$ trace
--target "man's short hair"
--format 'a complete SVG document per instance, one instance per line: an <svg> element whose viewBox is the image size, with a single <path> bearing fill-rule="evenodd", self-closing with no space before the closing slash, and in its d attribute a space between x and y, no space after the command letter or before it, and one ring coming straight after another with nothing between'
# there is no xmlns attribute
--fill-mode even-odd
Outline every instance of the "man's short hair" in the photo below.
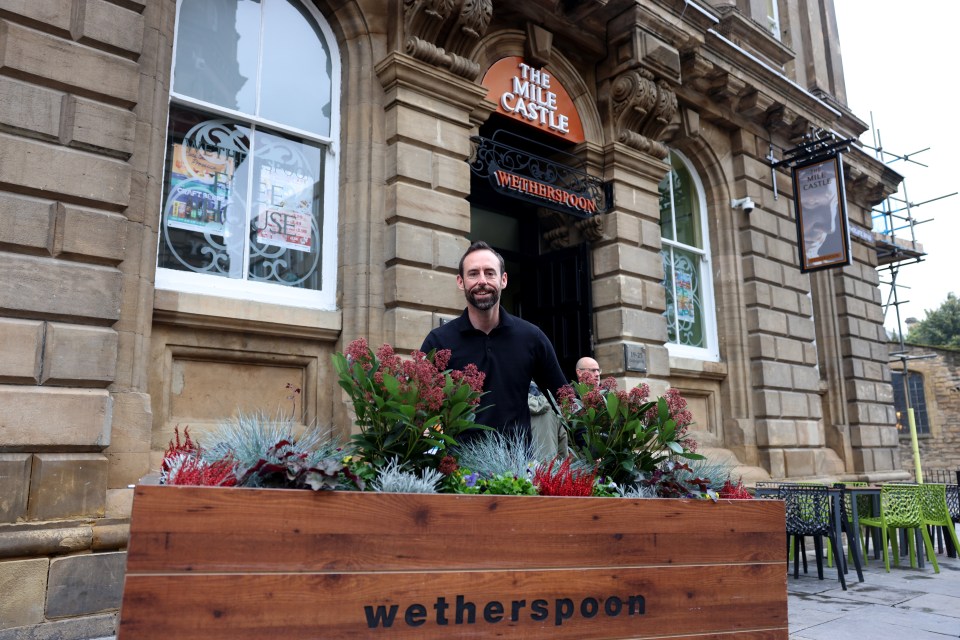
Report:
<svg viewBox="0 0 960 640"><path fill-rule="evenodd" d="M487 243L483 241L475 241L470 245L461 258L458 268L458 272L461 278L464 276L463 266L465 259L468 255L476 251L483 250L487 250L493 253L499 261L500 275L502 275L505 271L505 263L503 257Z"/></svg>

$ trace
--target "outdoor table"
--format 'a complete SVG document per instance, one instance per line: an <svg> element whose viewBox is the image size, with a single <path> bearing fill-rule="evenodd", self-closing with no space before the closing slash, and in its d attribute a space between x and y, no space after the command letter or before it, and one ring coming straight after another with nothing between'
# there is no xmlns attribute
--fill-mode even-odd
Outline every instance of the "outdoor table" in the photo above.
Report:
<svg viewBox="0 0 960 640"><path fill-rule="evenodd" d="M828 493L831 499L831 509L838 546L843 532L842 511L841 506L844 491L850 492L852 497L854 489L862 490L860 495L875 495L875 501L879 503L879 487L866 487L856 488L848 487L844 489L828 486ZM852 499L853 529L855 536L854 542L847 540L855 559L855 566L859 582L864 582L859 534L859 517L857 511L856 499ZM766 496L776 497L779 492L779 487L757 487L755 495L759 497ZM841 548L835 550L835 555L843 573L849 573L846 561L846 555ZM783 485L797 484L784 482Z"/></svg>

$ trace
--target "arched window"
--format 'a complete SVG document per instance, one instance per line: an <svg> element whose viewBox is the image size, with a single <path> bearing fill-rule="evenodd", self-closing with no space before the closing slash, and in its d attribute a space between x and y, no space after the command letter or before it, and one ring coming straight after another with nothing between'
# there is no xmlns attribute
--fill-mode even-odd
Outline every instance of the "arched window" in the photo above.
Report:
<svg viewBox="0 0 960 640"><path fill-rule="evenodd" d="M896 426L902 437L910 434L907 406L907 400L909 396L909 408L913 408L916 430L919 435L930 435L930 427L924 388L924 382L923 375L915 372L908 372L907 383L904 385L904 375L902 371L891 371L891 378L897 422Z"/></svg>
<svg viewBox="0 0 960 640"><path fill-rule="evenodd" d="M340 64L333 34L318 12L300 0L180 0L178 10L170 101L156 287L323 309L335 308L337 212L337 152L339 133Z"/></svg>
<svg viewBox="0 0 960 640"><path fill-rule="evenodd" d="M687 160L677 152L671 152L669 158L671 171L659 185L662 253L665 274L666 314L668 329L668 349L672 355L717 361L719 357L717 345L715 315L705 200L701 183Z"/></svg>

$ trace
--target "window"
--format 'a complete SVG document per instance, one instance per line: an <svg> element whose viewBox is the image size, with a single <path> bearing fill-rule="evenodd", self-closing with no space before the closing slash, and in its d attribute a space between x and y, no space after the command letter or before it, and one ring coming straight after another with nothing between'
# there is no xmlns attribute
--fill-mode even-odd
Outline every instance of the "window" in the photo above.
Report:
<svg viewBox="0 0 960 640"><path fill-rule="evenodd" d="M779 41L781 38L781 33L778 4L778 0L765 0L766 26L771 35Z"/></svg>
<svg viewBox="0 0 960 640"><path fill-rule="evenodd" d="M158 254L157 287L324 309L334 309L336 273L338 100L340 67L332 33L320 15L299 0L180 0L178 12L167 137L164 195Z"/></svg>
<svg viewBox="0 0 960 640"><path fill-rule="evenodd" d="M685 158L677 152L670 152L671 171L659 185L662 255L665 274L666 314L668 329L667 347L672 355L691 357L706 360L719 360L717 345L709 244L706 230L705 201L700 181Z"/></svg>
<svg viewBox="0 0 960 640"><path fill-rule="evenodd" d="M924 391L923 377L920 373L908 372L908 387L910 406L913 409L917 435L930 434L930 429ZM897 419L897 430L902 435L909 435L909 426L906 397L904 386L904 376L902 372L891 372L895 408Z"/></svg>

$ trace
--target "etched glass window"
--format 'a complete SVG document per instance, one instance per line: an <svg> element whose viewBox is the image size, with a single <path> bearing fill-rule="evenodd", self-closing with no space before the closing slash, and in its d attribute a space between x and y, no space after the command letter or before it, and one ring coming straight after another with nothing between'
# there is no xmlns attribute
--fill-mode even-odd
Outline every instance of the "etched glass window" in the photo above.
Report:
<svg viewBox="0 0 960 640"><path fill-rule="evenodd" d="M178 12L158 258L157 287L321 308L334 308L336 233L336 145L338 122L339 63L331 32L321 17L298 0L181 0Z"/></svg>
<svg viewBox="0 0 960 640"><path fill-rule="evenodd" d="M666 313L668 336L668 347L672 354L714 360L718 359L712 283L709 266L709 246L706 232L705 203L699 180L687 162L679 153L671 152L669 159L671 166L670 172L659 185L662 256L665 275Z"/></svg>
<svg viewBox="0 0 960 640"><path fill-rule="evenodd" d="M892 384L898 431L902 436L908 436L910 432L906 398L909 392L910 407L913 411L917 434L922 435L930 433L930 428L924 390L923 375L909 371L907 383L907 390L904 389L904 377L902 372L891 372Z"/></svg>

